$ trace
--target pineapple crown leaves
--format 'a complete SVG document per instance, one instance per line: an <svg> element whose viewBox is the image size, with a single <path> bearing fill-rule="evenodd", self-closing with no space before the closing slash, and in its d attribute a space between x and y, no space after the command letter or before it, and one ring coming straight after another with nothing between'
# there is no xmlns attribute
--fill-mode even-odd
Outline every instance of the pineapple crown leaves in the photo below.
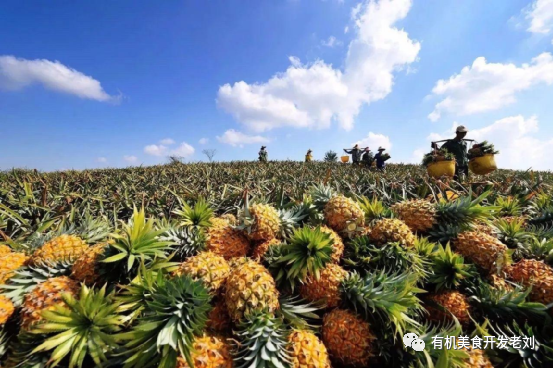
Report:
<svg viewBox="0 0 553 368"><path fill-rule="evenodd" d="M312 229L307 227L295 230L288 244L281 245L282 251L281 255L278 261L282 266L286 268L286 277L293 288L297 281L303 281L309 276L313 276L319 279L321 270L331 261L333 250L333 241L329 234L324 232L319 228ZM283 274L277 275L283 277ZM277 282L281 281L278 278Z"/></svg>
<svg viewBox="0 0 553 368"><path fill-rule="evenodd" d="M358 203L365 214L365 219L366 223L371 223L377 220L385 218L393 218L393 212L387 207L376 197L371 200L364 196L359 198Z"/></svg>
<svg viewBox="0 0 553 368"><path fill-rule="evenodd" d="M310 193L312 200L313 205L320 211L322 211L326 205L330 200L332 198L337 194L329 185L321 184L316 184L310 189Z"/></svg>
<svg viewBox="0 0 553 368"><path fill-rule="evenodd" d="M408 271L418 276L419 280L428 277L428 270L429 262L426 258L419 255L418 253L404 247L398 243L388 243L384 245L374 245L368 236L360 236L347 243L344 252L343 260L345 267L362 273L367 270L378 270L385 269L394 270L399 273Z"/></svg>
<svg viewBox="0 0 553 368"><path fill-rule="evenodd" d="M281 235L284 238L286 238L293 234L294 230L308 215L308 214L303 206L297 206L290 209L279 209L278 212L280 221Z"/></svg>
<svg viewBox="0 0 553 368"><path fill-rule="evenodd" d="M113 294L106 295L106 285L98 290L90 289L83 284L78 300L69 294L62 294L64 305L56 306L54 310L46 310L42 312L43 322L33 328L32 333L51 335L41 344L34 349L32 353L44 352L53 350L50 357L50 363L52 367L57 366L66 356L70 355L68 364L70 368L83 366L87 357L93 360L96 366L100 366L108 360L107 354L115 350L117 346L114 334L120 331L123 323L123 317L117 312L118 306L113 299Z"/></svg>
<svg viewBox="0 0 553 368"><path fill-rule="evenodd" d="M488 350L488 354L492 356L494 361L500 362L501 366L510 367L519 367L538 368L550 365L553 360L553 342L551 339L551 334L550 327L541 328L533 326L527 323L519 324L516 319L504 324L493 324L486 321L484 327L480 329L487 335L504 336L508 337L515 336L522 336L532 338L536 341L532 346L526 346L522 343L518 348L512 344L507 345L506 349L498 349Z"/></svg>
<svg viewBox="0 0 553 368"><path fill-rule="evenodd" d="M175 252L175 259L181 261L196 254L205 249L207 238L207 234L203 229L194 227L188 227L176 228L172 227L159 236L159 240L170 242L174 245L172 247Z"/></svg>
<svg viewBox="0 0 553 368"><path fill-rule="evenodd" d="M128 357L125 361L124 367L143 367L155 365L166 368L174 367L178 356L185 356L189 366L193 366L191 354L194 337L204 330L211 307L210 303L211 297L205 287L199 282L193 281L189 276L183 275L168 280L157 287L152 293L151 300L147 300L144 307L143 316L138 319L136 325L129 331L115 335L116 341L121 342L127 341L126 346Z"/></svg>
<svg viewBox="0 0 553 368"><path fill-rule="evenodd" d="M445 248L440 245L437 251L431 256L432 264L432 274L428 280L430 284L435 284L436 291L444 289L454 289L459 287L463 280L477 276L477 269L471 264L465 264L464 259L462 256L452 251L448 242Z"/></svg>
<svg viewBox="0 0 553 368"><path fill-rule="evenodd" d="M507 322L513 320L526 320L541 324L549 324L551 319L547 311L548 307L540 303L527 301L532 288L525 290L518 288L507 290L503 288L495 288L488 284L482 283L471 290L473 295L469 298L471 302L479 307L486 317L493 321L499 322L500 321Z"/></svg>
<svg viewBox="0 0 553 368"><path fill-rule="evenodd" d="M483 193L475 199L472 199L472 194L462 197L450 202L443 201L438 203L436 208L437 212L437 219L440 224L446 224L467 225L477 220L486 220L493 216L501 208L496 206L482 206L481 203L489 196L490 192L488 191Z"/></svg>
<svg viewBox="0 0 553 368"><path fill-rule="evenodd" d="M105 263L116 263L126 261L123 265L126 273L130 273L137 261L142 260L148 262L152 262L157 258L165 259L172 243L169 241L161 241L158 237L164 233L165 229L156 230L154 226L155 222L153 219L146 219L144 209L139 211L135 208L131 219L128 224L123 224L122 234L111 234L115 241L109 245L115 254L109 256L102 261Z"/></svg>
<svg viewBox="0 0 553 368"><path fill-rule="evenodd" d="M178 216L180 220L179 225L186 227L209 228L211 225L211 220L213 216L213 211L209 204L202 198L201 198L195 203L193 207L186 203L183 203L181 208L172 212Z"/></svg>
<svg viewBox="0 0 553 368"><path fill-rule="evenodd" d="M22 305L25 295L32 291L37 285L48 280L49 278L63 276L69 276L71 273L73 262L59 261L57 262L45 262L39 265L24 266L14 271L14 274L8 279L4 285L0 285L0 293L11 299L12 303L17 307Z"/></svg>
<svg viewBox="0 0 553 368"><path fill-rule="evenodd" d="M280 307L279 312L287 324L299 329L308 329L315 330L319 328L321 324L321 317L316 313L325 309L325 305L323 301L309 302L297 296L284 295L280 297L279 300Z"/></svg>
<svg viewBox="0 0 553 368"><path fill-rule="evenodd" d="M288 368L292 367L292 361L290 357L288 343L288 332L281 318L275 317L269 313L262 311L258 311L247 316L245 320L238 325L238 329L235 333L238 341L236 347L235 364L236 368Z"/></svg>
<svg viewBox="0 0 553 368"><path fill-rule="evenodd" d="M497 214L503 216L518 216L522 213L522 209L520 204L520 200L516 197L510 196L498 196L495 201L495 206L500 207Z"/></svg>
<svg viewBox="0 0 553 368"><path fill-rule="evenodd" d="M425 292L416 286L417 278L410 273L394 274L388 274L384 271L377 273L367 273L363 278L356 272L349 273L340 285L344 303L368 319L377 316L380 321L391 323L396 334L402 336L408 326L419 326L418 322L410 316L421 312L422 308L417 294Z"/></svg>
<svg viewBox="0 0 553 368"><path fill-rule="evenodd" d="M43 343L45 339L45 335L34 334L27 331L21 330L16 337L13 338L9 343L7 357L5 362L6 366L14 367L37 368L44 368L48 366L50 354L43 352L33 354L32 351L39 345Z"/></svg>

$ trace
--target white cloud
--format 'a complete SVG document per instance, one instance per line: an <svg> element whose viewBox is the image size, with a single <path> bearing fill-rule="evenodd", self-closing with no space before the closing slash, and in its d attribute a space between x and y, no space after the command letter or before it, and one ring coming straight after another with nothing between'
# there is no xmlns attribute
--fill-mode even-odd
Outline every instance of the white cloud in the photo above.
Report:
<svg viewBox="0 0 553 368"><path fill-rule="evenodd" d="M159 143L163 145L170 145L175 144L175 141L173 139L169 138L166 138L159 141Z"/></svg>
<svg viewBox="0 0 553 368"><path fill-rule="evenodd" d="M217 140L222 143L228 144L234 147L238 146L242 148L244 144L256 144L268 143L270 140L262 136L256 135L254 136L245 134L241 132L230 129L225 132L221 137L217 136Z"/></svg>
<svg viewBox="0 0 553 368"><path fill-rule="evenodd" d="M442 100L436 105L434 111L428 116L431 121L438 121L444 112L452 113L460 116L495 110L506 105L514 103L516 93L526 90L539 83L553 84L553 56L549 53L543 53L532 59L531 64L523 64L519 67L513 64L488 63L484 57L477 58L471 66L464 67L460 73L452 76L447 80L439 80L431 92L436 96L443 96Z"/></svg>
<svg viewBox="0 0 553 368"><path fill-rule="evenodd" d="M177 148L171 151L171 155L172 155L180 157L187 158L193 155L195 151L194 147L193 147L185 142L182 142Z"/></svg>
<svg viewBox="0 0 553 368"><path fill-rule="evenodd" d="M148 145L144 147L144 152L147 154L158 157L175 156L186 158L192 155L196 151L192 146L185 142L182 142L177 148L171 149L165 145L161 144L154 144ZM175 143L171 139L171 144Z"/></svg>
<svg viewBox="0 0 553 368"><path fill-rule="evenodd" d="M209 141L209 139L207 138L202 138L199 140L199 144L204 145L208 143Z"/></svg>
<svg viewBox="0 0 553 368"><path fill-rule="evenodd" d="M345 26L344 30L344 34L347 34L349 31L349 26Z"/></svg>
<svg viewBox="0 0 553 368"><path fill-rule="evenodd" d="M343 43L335 37L334 36L330 36L327 40L323 40L321 41L321 45L332 48L337 46L341 46Z"/></svg>
<svg viewBox="0 0 553 368"><path fill-rule="evenodd" d="M132 163L136 163L138 159L136 156L128 155L126 155L122 158L127 162Z"/></svg>
<svg viewBox="0 0 553 368"><path fill-rule="evenodd" d="M366 137L352 144L354 145L358 143L360 147L370 147L371 151L375 151L381 146L387 150L390 151L392 147L392 144L389 137L381 134L374 133L370 131Z"/></svg>
<svg viewBox="0 0 553 368"><path fill-rule="evenodd" d="M12 56L0 56L0 88L7 90L20 90L33 84L42 84L44 88L64 93L75 95L81 98L87 99L91 99L104 102L115 102L119 100L120 96L111 96L104 91L99 81L76 70L68 67L62 64L58 61L51 61L43 59L30 60L19 58Z"/></svg>
<svg viewBox="0 0 553 368"><path fill-rule="evenodd" d="M218 106L234 116L237 120L250 129L261 132L276 128L289 126L299 128L328 128L332 121L337 121L342 128L350 131L361 106L384 98L392 91L394 72L402 69L416 61L420 48L420 44L410 39L406 31L394 27L395 23L406 17L411 5L411 0L371 0L357 6L352 12L355 36L348 46L344 70L337 69L321 60L308 64L302 64L297 57L290 57L291 66L284 73L278 73L266 82L251 84L241 81L232 84L225 84L219 88L217 101Z"/></svg>
<svg viewBox="0 0 553 368"><path fill-rule="evenodd" d="M553 28L553 0L536 0L531 6L530 10L527 12L526 17L530 22L528 29L529 32L546 34L550 32Z"/></svg>
<svg viewBox="0 0 553 368"><path fill-rule="evenodd" d="M95 160L100 163L105 163L107 162L107 158L103 157L99 157Z"/></svg>
<svg viewBox="0 0 553 368"><path fill-rule="evenodd" d="M486 140L492 143L501 152L496 157L496 162L500 168L519 169L525 170L530 168L540 170L553 170L553 163L550 159L550 155L553 150L553 137L545 138L539 135L539 124L536 115L526 119L521 115L503 118L487 126L479 129L469 130L467 138L474 139L479 142ZM443 133L433 133L429 135L428 140L432 141L451 138L454 136L454 131L458 124L454 123L448 131ZM430 150L430 144L428 150Z"/></svg>

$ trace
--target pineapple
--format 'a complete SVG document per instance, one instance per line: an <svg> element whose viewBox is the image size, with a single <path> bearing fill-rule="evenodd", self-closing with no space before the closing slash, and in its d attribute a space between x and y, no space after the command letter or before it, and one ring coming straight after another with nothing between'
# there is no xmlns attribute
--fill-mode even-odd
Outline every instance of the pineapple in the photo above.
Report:
<svg viewBox="0 0 553 368"><path fill-rule="evenodd" d="M226 221L231 225L233 226L237 225L237 221L236 217L232 214L231 213L227 213L220 216L219 218Z"/></svg>
<svg viewBox="0 0 553 368"><path fill-rule="evenodd" d="M301 286L299 291L301 296L308 301L324 301L327 307L331 308L339 305L341 299L340 286L347 274L345 270L337 264L329 263L325 268L321 270L319 278L314 275L308 276L305 281Z"/></svg>
<svg viewBox="0 0 553 368"><path fill-rule="evenodd" d="M230 272L230 268L226 260L222 256L218 256L211 252L202 252L197 255L189 258L184 262L179 265L178 269L173 272L174 276L188 275L194 280L198 280L204 283L204 285L211 293L216 294L220 290L224 283Z"/></svg>
<svg viewBox="0 0 553 368"><path fill-rule="evenodd" d="M507 247L497 239L491 236L473 231L466 231L459 234L453 244L456 251L490 274L495 272L505 266L507 258Z"/></svg>
<svg viewBox="0 0 553 368"><path fill-rule="evenodd" d="M3 295L0 295L0 326L4 325L13 314L15 309L13 304L11 300L7 297Z"/></svg>
<svg viewBox="0 0 553 368"><path fill-rule="evenodd" d="M58 305L63 304L62 294L67 293L75 296L79 293L80 285L75 281L65 276L48 279L48 280L36 286L30 293L25 296L21 313L21 327L27 331L32 325L41 320L41 313L46 310L53 310Z"/></svg>
<svg viewBox="0 0 553 368"><path fill-rule="evenodd" d="M331 367L326 347L319 339L316 335L311 332L303 330L294 330L288 337L289 344L291 345L290 353L293 363L292 368L329 368Z"/></svg>
<svg viewBox="0 0 553 368"><path fill-rule="evenodd" d="M381 219L374 224L369 235L370 239L378 245L381 245L392 242L396 242L402 244L403 246L410 247L414 245L416 238L407 225L399 219Z"/></svg>
<svg viewBox="0 0 553 368"><path fill-rule="evenodd" d="M279 240L275 238L269 240L260 242L254 246L251 256L252 259L259 262L260 261L264 258L264 256L271 246L277 246L283 243Z"/></svg>
<svg viewBox="0 0 553 368"><path fill-rule="evenodd" d="M63 230L61 234L54 237L35 250L31 256L30 263L36 265L62 261L74 261L85 252L89 244L93 244L107 236L109 231L109 227L105 223L100 220L94 220L87 216L81 226L77 228L71 228Z"/></svg>
<svg viewBox="0 0 553 368"><path fill-rule="evenodd" d="M192 355L193 365L194 368L233 368L233 363L230 346L224 338L218 337L214 335L204 334L203 336L195 338L193 345ZM177 360L176 368L190 368L185 358L179 357Z"/></svg>
<svg viewBox="0 0 553 368"><path fill-rule="evenodd" d="M23 253L13 252L9 247L4 245L0 245L0 285L3 284L10 278L14 275L14 271L19 268L23 266L28 262L29 258Z"/></svg>
<svg viewBox="0 0 553 368"><path fill-rule="evenodd" d="M447 291L436 294L427 295L427 299L430 303L426 308L429 313L429 319L439 322L452 320L450 313L463 325L467 325L471 322L470 315L470 306L468 302L468 298L464 295L456 291ZM432 306L433 303L445 309L447 312L443 311L439 308Z"/></svg>
<svg viewBox="0 0 553 368"><path fill-rule="evenodd" d="M324 215L329 227L338 232L353 231L364 226L365 215L358 203L353 200L342 195L338 195L330 199L324 208Z"/></svg>
<svg viewBox="0 0 553 368"><path fill-rule="evenodd" d="M437 205L423 199L417 199L398 203L392 206L391 210L398 215L398 217L406 223L412 231L425 233L431 230L435 224L446 225L467 225L472 223L477 220L484 220L490 217L496 208L490 206L484 207L479 204L490 194L487 192L472 201L470 196L469 196L450 201L441 200Z"/></svg>
<svg viewBox="0 0 553 368"><path fill-rule="evenodd" d="M553 268L541 261L524 259L506 268L505 272L508 278L527 287L532 287L530 295L530 299L533 301L542 303L546 305L553 302Z"/></svg>
<svg viewBox="0 0 553 368"><path fill-rule="evenodd" d="M370 355L371 343L374 338L371 332L369 324L360 318L352 312L341 309L335 309L323 316L322 339L331 356L347 365L359 367L368 367Z"/></svg>
<svg viewBox="0 0 553 368"><path fill-rule="evenodd" d="M225 301L231 319L236 322L242 319L246 316L257 310L263 310L269 313L273 313L279 308L278 293L275 285L275 281L265 267L249 259L244 259L237 263L233 268L226 282Z"/></svg>
<svg viewBox="0 0 553 368"><path fill-rule="evenodd" d="M60 260L75 260L87 250L88 244L81 238L75 235L63 234L52 239L39 248L34 251L31 257L30 262L35 265L50 262L54 262Z"/></svg>
<svg viewBox="0 0 553 368"><path fill-rule="evenodd" d="M101 279L100 273L103 271L100 268L100 261L103 259L108 243L101 243L87 248L83 254L79 257L78 257L73 265L71 276L72 278L89 286L99 282Z"/></svg>
<svg viewBox="0 0 553 368"><path fill-rule="evenodd" d="M248 315L239 323L235 332L236 339L235 360L236 367L272 367L276 368L290 367L292 364L287 338L288 331L284 325L283 320L274 316L270 313L258 310Z"/></svg>
<svg viewBox="0 0 553 368"><path fill-rule="evenodd" d="M227 308L223 298L216 298L212 303L213 307L208 315L208 319L206 324L206 328L211 331L219 333L223 333L227 332L231 325L231 323Z"/></svg>
<svg viewBox="0 0 553 368"><path fill-rule="evenodd" d="M250 238L254 241L265 241L280 236L280 220L279 213L275 208L270 205L264 204L255 204L248 208L242 213L242 222L247 224L248 230L247 232Z"/></svg>
<svg viewBox="0 0 553 368"><path fill-rule="evenodd" d="M480 349L468 349L464 347L459 346L458 349L464 351L468 356L468 358L462 360L464 364L463 368L494 368L489 358L485 355L485 351Z"/></svg>
<svg viewBox="0 0 553 368"><path fill-rule="evenodd" d="M332 246L333 247L332 260L333 262L338 264L340 261L342 257L344 250L344 244L340 235L330 228L326 226L321 226L320 229L323 233L325 233L329 234L332 241L333 241Z"/></svg>
<svg viewBox="0 0 553 368"><path fill-rule="evenodd" d="M226 221L222 219L215 218L211 220L212 225L208 230L208 237L206 243L206 250L210 251L217 255L221 256L228 260L234 257L243 257L248 254L250 247L249 241L242 232L234 228Z"/></svg>

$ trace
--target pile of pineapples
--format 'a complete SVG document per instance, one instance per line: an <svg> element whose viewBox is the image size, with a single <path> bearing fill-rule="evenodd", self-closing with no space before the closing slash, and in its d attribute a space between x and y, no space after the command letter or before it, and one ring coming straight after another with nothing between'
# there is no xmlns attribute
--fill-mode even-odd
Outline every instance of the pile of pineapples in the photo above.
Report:
<svg viewBox="0 0 553 368"><path fill-rule="evenodd" d="M519 196L455 195L396 201L387 206L377 198L347 197L326 185L311 186L300 200L277 205L245 197L244 206L217 216L209 203L201 199L185 202L167 218L147 218L144 209L135 210L128 221L112 221L78 212L61 222L49 217L31 227L14 212L2 211L10 220L13 237L0 232L4 240L0 246L0 361L2 367L276 367L542 367L553 366L553 339L550 309L553 298L553 202L550 193ZM433 349L432 337L498 335L534 336L537 347L503 350ZM403 346L402 336L409 331L417 334L427 345L421 353Z"/></svg>

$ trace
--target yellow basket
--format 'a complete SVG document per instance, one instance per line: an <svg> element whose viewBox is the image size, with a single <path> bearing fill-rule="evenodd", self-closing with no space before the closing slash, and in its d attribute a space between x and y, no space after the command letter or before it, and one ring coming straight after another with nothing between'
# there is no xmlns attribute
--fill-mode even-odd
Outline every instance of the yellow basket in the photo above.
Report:
<svg viewBox="0 0 553 368"><path fill-rule="evenodd" d="M427 172L429 176L434 178L447 177L453 177L455 174L455 160L449 161L442 161L434 162L430 163L427 167Z"/></svg>
<svg viewBox="0 0 553 368"><path fill-rule="evenodd" d="M344 164L345 163L349 162L349 156L341 156L341 160Z"/></svg>
<svg viewBox="0 0 553 368"><path fill-rule="evenodd" d="M469 168L472 173L479 175L485 175L490 173L496 170L497 168L494 155L492 154L487 154L483 156L471 159L469 162Z"/></svg>

